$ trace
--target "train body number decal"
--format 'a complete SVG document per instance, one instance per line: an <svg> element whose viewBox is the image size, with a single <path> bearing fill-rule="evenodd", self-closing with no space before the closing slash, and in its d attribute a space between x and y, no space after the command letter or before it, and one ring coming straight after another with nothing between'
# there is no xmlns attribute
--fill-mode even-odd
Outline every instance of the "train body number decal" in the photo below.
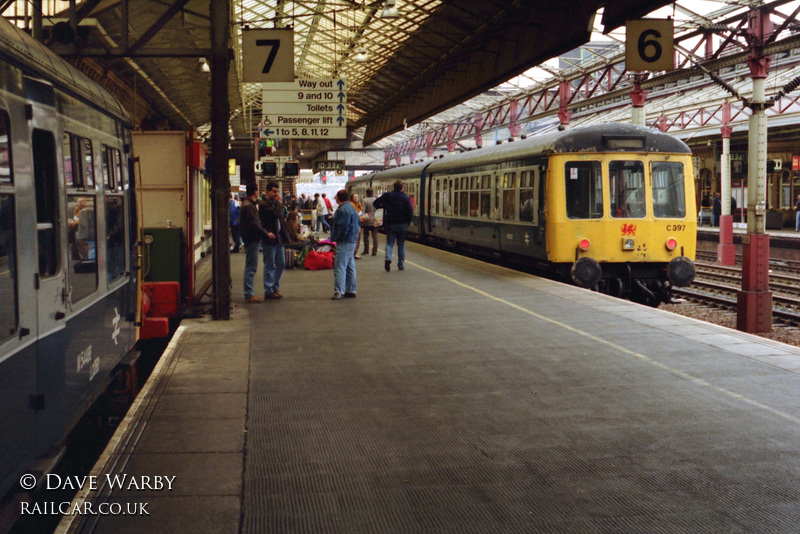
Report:
<svg viewBox="0 0 800 534"><path fill-rule="evenodd" d="M667 225L666 227L666 231L671 232L681 232L686 230L686 225L682 224L677 224L675 225Z"/></svg>

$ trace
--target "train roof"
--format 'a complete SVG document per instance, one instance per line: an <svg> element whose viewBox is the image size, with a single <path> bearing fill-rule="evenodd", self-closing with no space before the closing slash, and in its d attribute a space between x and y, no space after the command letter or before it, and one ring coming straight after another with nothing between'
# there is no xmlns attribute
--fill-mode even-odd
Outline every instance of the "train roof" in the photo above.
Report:
<svg viewBox="0 0 800 534"><path fill-rule="evenodd" d="M689 147L677 138L651 129L630 124L614 123L606 123L587 126L529 137L525 139L494 146L446 156L428 163L427 172L435 172L454 167L477 166L558 153L566 153L581 152L588 153L614 151L619 152L642 152L691 153ZM392 169L392 170L411 169L414 165ZM388 170L380 175L383 179Z"/></svg>
<svg viewBox="0 0 800 534"><path fill-rule="evenodd" d="M0 16L0 59L21 69L25 74L51 82L59 90L72 95L90 105L130 124L130 116L116 98L102 86L93 80L42 44L34 39L21 29Z"/></svg>

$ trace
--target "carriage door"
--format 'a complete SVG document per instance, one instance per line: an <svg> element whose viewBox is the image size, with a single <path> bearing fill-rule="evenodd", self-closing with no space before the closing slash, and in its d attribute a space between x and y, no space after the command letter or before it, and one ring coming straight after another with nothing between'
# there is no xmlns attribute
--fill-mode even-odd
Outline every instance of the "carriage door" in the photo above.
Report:
<svg viewBox="0 0 800 534"><path fill-rule="evenodd" d="M37 267L35 278L37 292L39 332L41 337L60 325L65 316L65 289L62 273L60 246L61 233L60 229L58 179L55 138L52 132L40 129L34 129L32 135L33 164L36 205L36 227Z"/></svg>

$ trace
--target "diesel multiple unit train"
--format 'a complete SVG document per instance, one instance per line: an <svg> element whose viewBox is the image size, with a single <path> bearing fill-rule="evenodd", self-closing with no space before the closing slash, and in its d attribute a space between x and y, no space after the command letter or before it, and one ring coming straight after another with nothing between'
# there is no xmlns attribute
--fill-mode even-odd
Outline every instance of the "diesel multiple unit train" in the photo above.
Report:
<svg viewBox="0 0 800 534"><path fill-rule="evenodd" d="M684 143L668 135L635 125L600 124L542 135L382 171L351 182L351 190L363 196L370 185L377 196L390 189L396 180L403 180L414 207L414 216L408 232L424 241L467 250L475 254L488 253L548 269L581 286L656 306L670 299L671 286L688 286L695 276L696 214L694 183L690 150Z"/></svg>
<svg viewBox="0 0 800 534"><path fill-rule="evenodd" d="M0 499L18 485L22 473L47 469L48 459L57 458L67 435L97 397L108 387L116 367L130 352L136 340L139 286L137 279L137 219L130 168L131 139L129 115L109 92L9 23L0 18L0 422Z"/></svg>

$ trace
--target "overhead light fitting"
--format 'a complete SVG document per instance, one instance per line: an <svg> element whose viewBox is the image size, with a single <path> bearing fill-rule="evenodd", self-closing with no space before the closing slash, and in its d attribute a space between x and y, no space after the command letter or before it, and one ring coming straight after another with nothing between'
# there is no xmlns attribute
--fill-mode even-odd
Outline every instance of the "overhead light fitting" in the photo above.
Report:
<svg viewBox="0 0 800 534"><path fill-rule="evenodd" d="M384 7L381 13L381 18L393 19L399 17L399 12L395 4L395 0L386 0Z"/></svg>
<svg viewBox="0 0 800 534"><path fill-rule="evenodd" d="M354 61L361 63L368 61L369 57L365 49L363 48L362 47L354 57Z"/></svg>
<svg viewBox="0 0 800 534"><path fill-rule="evenodd" d="M209 65L205 58L198 58L197 72L202 72L209 73L211 70Z"/></svg>

